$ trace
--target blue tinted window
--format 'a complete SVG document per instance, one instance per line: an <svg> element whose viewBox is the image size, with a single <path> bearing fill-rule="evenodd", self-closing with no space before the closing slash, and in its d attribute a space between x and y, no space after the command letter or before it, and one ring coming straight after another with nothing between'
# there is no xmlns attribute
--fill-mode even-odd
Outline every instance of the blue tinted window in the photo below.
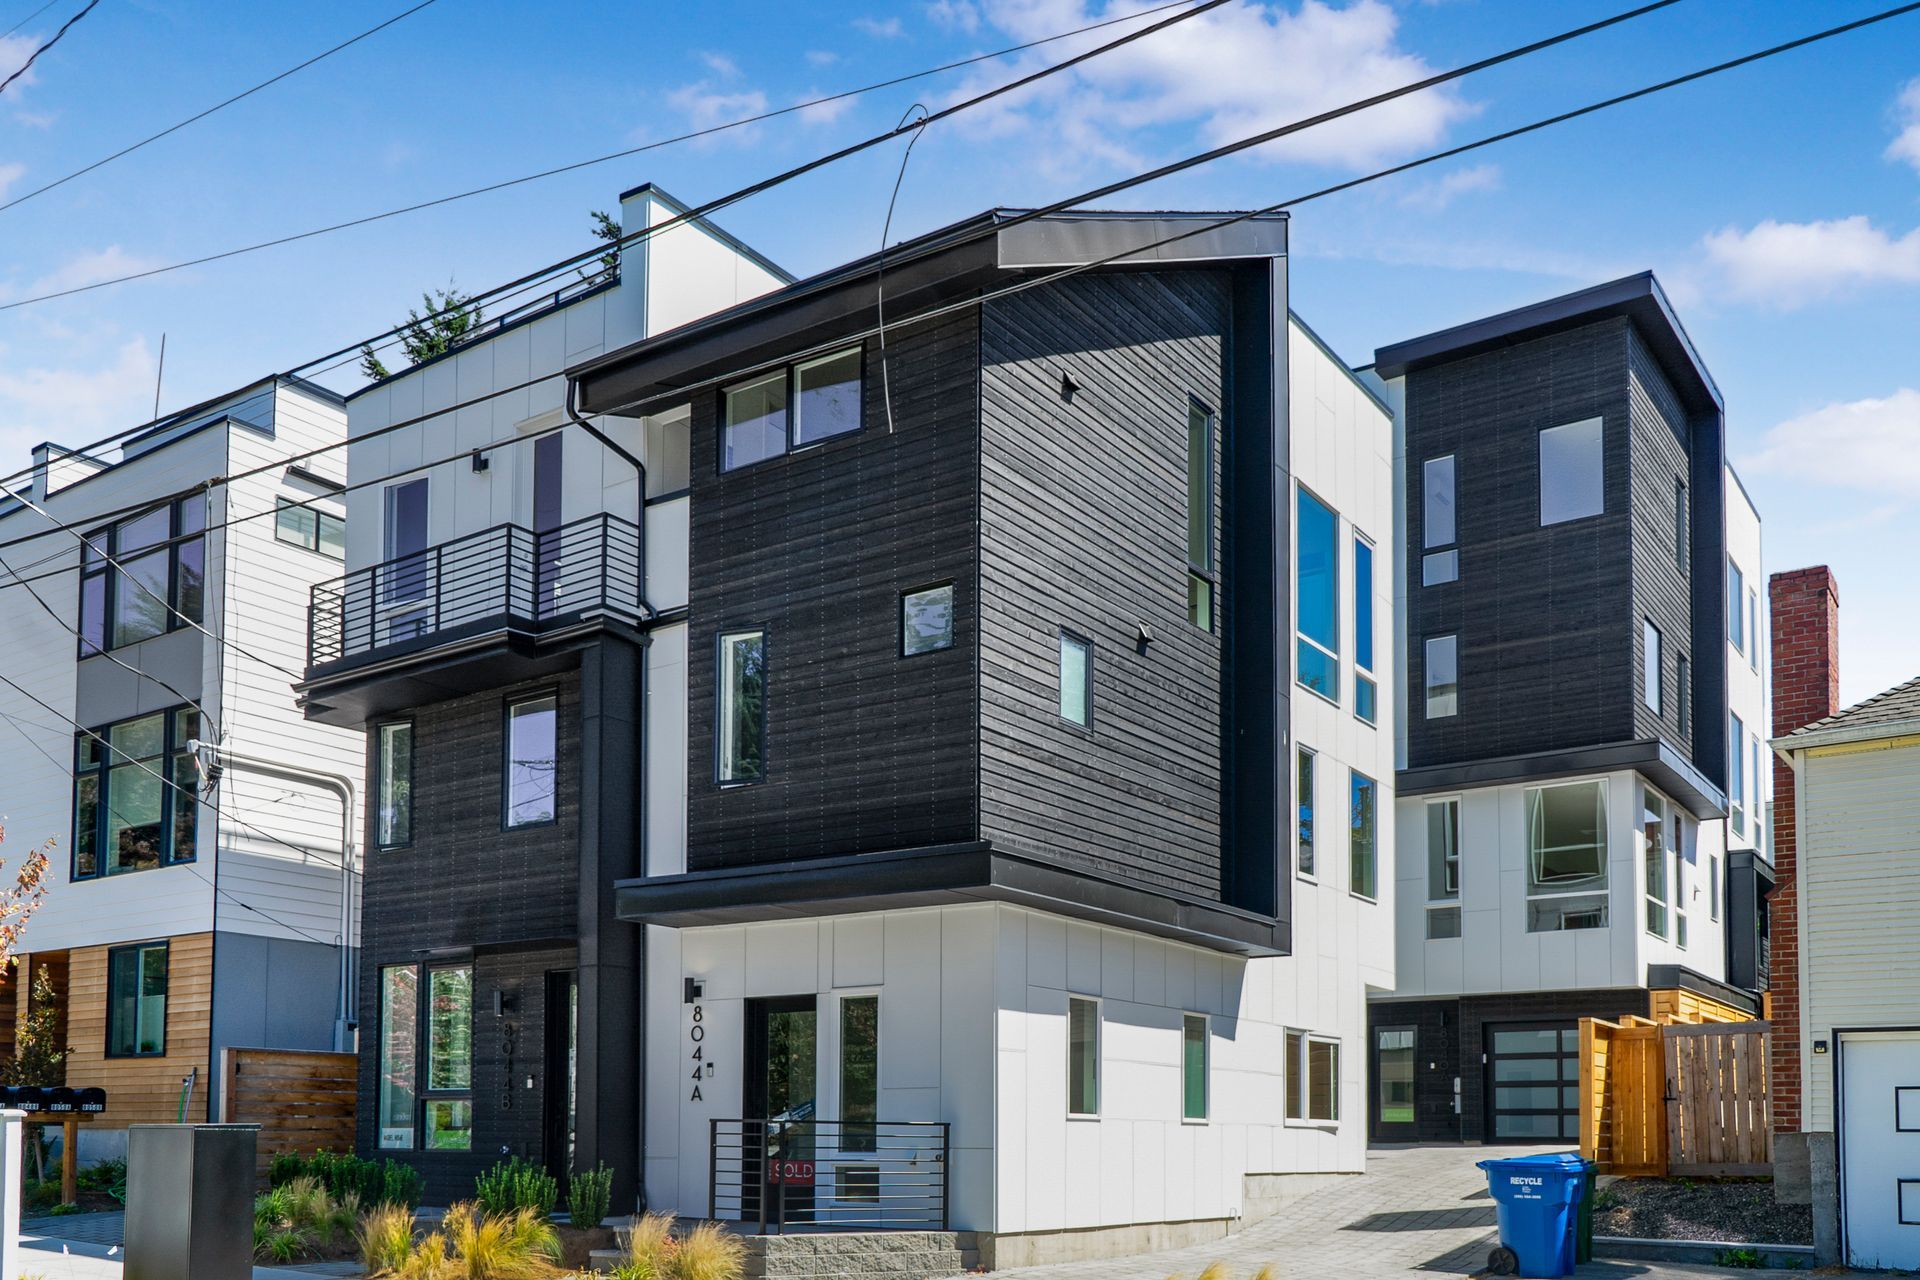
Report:
<svg viewBox="0 0 1920 1280"><path fill-rule="evenodd" d="M1337 702L1339 694L1338 659L1339 647L1338 610L1337 515L1304 489L1300 489L1297 500L1296 594L1299 641L1297 645L1298 677L1301 684Z"/></svg>
<svg viewBox="0 0 1920 1280"><path fill-rule="evenodd" d="M1373 665L1373 548L1363 540L1356 538L1354 546L1355 642L1355 663L1362 669L1372 671Z"/></svg>

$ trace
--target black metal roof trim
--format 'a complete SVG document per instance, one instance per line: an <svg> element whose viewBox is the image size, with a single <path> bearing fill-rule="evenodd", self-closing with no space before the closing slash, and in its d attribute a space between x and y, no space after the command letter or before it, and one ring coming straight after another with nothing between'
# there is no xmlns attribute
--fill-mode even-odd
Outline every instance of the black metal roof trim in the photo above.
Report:
<svg viewBox="0 0 1920 1280"><path fill-rule="evenodd" d="M977 902L1000 902L1148 934L1224 953L1249 957L1286 955L1291 949L1287 923L1224 904L1122 882L1063 865L995 849L990 842L975 842L616 881L616 914L625 921L685 927L790 919Z"/></svg>
<svg viewBox="0 0 1920 1280"><path fill-rule="evenodd" d="M1550 781L1567 777L1632 770L1644 774L1701 821L1726 817L1726 795L1665 741L1652 739L1605 745L1494 758L1465 763L1420 767L1397 772L1396 795L1407 796L1462 790L1488 786Z"/></svg>
<svg viewBox="0 0 1920 1280"><path fill-rule="evenodd" d="M1571 329L1618 314L1634 321L1680 395L1694 412L1724 412L1722 395L1652 272L1647 271L1381 348L1376 353L1375 366L1380 376L1388 380L1435 364L1455 360Z"/></svg>
<svg viewBox="0 0 1920 1280"><path fill-rule="evenodd" d="M1753 993L1701 974L1683 965L1671 964L1655 964L1648 967L1648 989L1681 989L1704 995L1756 1015L1761 1007Z"/></svg>

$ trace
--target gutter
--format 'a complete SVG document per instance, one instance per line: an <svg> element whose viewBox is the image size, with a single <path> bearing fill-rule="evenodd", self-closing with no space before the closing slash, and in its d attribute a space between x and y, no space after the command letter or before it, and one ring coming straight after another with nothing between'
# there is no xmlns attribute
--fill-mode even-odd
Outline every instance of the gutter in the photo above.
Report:
<svg viewBox="0 0 1920 1280"><path fill-rule="evenodd" d="M1843 725L1824 730L1800 731L1772 739L1769 745L1782 760L1791 763L1790 756L1795 752L1825 747L1920 735L1920 717L1911 717L1899 720L1852 726Z"/></svg>

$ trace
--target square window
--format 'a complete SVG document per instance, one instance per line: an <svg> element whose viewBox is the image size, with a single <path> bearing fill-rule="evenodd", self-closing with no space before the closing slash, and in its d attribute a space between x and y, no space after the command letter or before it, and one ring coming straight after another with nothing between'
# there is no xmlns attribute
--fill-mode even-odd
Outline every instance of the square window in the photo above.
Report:
<svg viewBox="0 0 1920 1280"><path fill-rule="evenodd" d="M902 655L908 657L952 648L954 643L954 586L949 583L906 592L902 595L901 644Z"/></svg>
<svg viewBox="0 0 1920 1280"><path fill-rule="evenodd" d="M1539 441L1540 523L1545 526L1602 514L1604 509L1603 421L1598 417L1541 431Z"/></svg>
<svg viewBox="0 0 1920 1280"><path fill-rule="evenodd" d="M1422 558L1422 586L1440 585L1457 581L1459 576L1459 554L1457 550L1426 553Z"/></svg>
<svg viewBox="0 0 1920 1280"><path fill-rule="evenodd" d="M861 426L863 353L861 348L856 347L796 364L795 369L795 402L792 444L798 448L835 436L858 430Z"/></svg>
<svg viewBox="0 0 1920 1280"><path fill-rule="evenodd" d="M1429 908L1426 914L1427 927L1426 936L1428 940L1441 940L1456 939L1461 936L1461 909L1456 906Z"/></svg>
<svg viewBox="0 0 1920 1280"><path fill-rule="evenodd" d="M1093 708L1091 674L1092 651L1090 642L1062 630L1059 635L1059 711L1062 718L1083 728L1090 728Z"/></svg>

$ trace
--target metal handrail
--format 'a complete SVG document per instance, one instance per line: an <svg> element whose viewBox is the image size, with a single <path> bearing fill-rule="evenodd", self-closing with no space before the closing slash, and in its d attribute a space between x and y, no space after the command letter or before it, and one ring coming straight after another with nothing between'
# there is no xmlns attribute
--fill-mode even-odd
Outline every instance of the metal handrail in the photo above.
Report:
<svg viewBox="0 0 1920 1280"><path fill-rule="evenodd" d="M805 1115L769 1118L714 1119L710 1121L708 1218L755 1222L762 1233L797 1227L814 1230L948 1230L951 1125L936 1121L881 1122L822 1120Z"/></svg>

